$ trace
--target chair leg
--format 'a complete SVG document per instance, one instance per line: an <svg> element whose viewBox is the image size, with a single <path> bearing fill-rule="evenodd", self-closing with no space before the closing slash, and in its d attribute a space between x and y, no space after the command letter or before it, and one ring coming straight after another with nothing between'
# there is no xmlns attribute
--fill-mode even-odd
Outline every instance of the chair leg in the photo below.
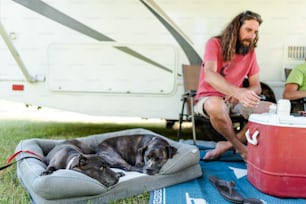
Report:
<svg viewBox="0 0 306 204"><path fill-rule="evenodd" d="M187 99L184 97L182 106L181 113L179 115L179 127L177 135L177 140L179 140L181 138L182 134L182 125L183 121L184 113L185 104Z"/></svg>
<svg viewBox="0 0 306 204"><path fill-rule="evenodd" d="M194 145L196 145L196 136L195 121L195 116L193 104L194 104L194 99L192 96L190 99L191 105L191 109L192 125L193 141Z"/></svg>
<svg viewBox="0 0 306 204"><path fill-rule="evenodd" d="M181 113L179 116L179 126L177 134L177 139L178 141L181 137L182 135L181 131L182 133L182 127L183 117Z"/></svg>

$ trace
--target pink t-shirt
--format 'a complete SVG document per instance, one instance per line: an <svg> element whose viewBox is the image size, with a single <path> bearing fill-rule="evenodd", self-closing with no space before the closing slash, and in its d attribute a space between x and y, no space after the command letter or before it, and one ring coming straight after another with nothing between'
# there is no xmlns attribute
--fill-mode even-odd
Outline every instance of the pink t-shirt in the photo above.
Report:
<svg viewBox="0 0 306 204"><path fill-rule="evenodd" d="M243 80L247 77L257 74L259 71L259 67L256 59L256 55L254 50L250 51L248 54L244 55L236 54L231 62L229 61L225 62L223 60L221 48L220 39L214 37L209 40L208 41L205 48L205 52L203 60L202 67L200 72L199 85L197 90L197 94L195 99L196 103L201 97L206 96L224 96L224 94L217 91L209 84L205 80L204 67L206 61L217 61L217 72L221 74L227 81L234 85L238 87L242 87Z"/></svg>

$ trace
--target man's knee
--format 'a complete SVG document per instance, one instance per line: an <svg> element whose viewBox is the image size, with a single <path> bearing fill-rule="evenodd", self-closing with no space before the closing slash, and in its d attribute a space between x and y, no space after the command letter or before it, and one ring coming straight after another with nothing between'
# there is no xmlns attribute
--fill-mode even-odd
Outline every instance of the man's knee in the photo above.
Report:
<svg viewBox="0 0 306 204"><path fill-rule="evenodd" d="M227 107L224 101L221 97L211 97L205 102L204 107L204 109L207 113L209 115L215 115L224 114L224 113L228 114Z"/></svg>

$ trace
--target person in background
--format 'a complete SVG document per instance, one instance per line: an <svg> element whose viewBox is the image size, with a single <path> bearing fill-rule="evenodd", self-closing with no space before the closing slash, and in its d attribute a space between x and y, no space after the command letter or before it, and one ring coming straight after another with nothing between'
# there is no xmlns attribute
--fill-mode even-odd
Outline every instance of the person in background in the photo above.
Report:
<svg viewBox="0 0 306 204"><path fill-rule="evenodd" d="M230 114L236 113L240 114L247 119L251 113L257 113L268 112L271 102L261 101L259 95L261 92L261 87L259 77L259 68L256 57L255 51L258 41L258 34L262 19L260 15L251 11L246 11L239 14L228 24L220 35L211 38L206 42L205 51L201 67L199 82L194 108L195 112L209 118L214 129L224 137L227 141L218 141L215 148L205 154L203 160L212 160L217 158L231 148L235 148L245 161L247 160L247 151L245 133L247 129L246 124L239 133L235 133L232 122L230 118ZM243 81L247 77L249 85L247 88L243 87Z"/></svg>
<svg viewBox="0 0 306 204"><path fill-rule="evenodd" d="M283 93L283 98L286 99L293 101L293 100L297 100L302 99L306 97L306 62L303 63L298 65L291 71L286 80L285 87ZM300 101L292 104L292 107L291 112L293 113L297 113L300 111L305 111L304 108L304 101Z"/></svg>

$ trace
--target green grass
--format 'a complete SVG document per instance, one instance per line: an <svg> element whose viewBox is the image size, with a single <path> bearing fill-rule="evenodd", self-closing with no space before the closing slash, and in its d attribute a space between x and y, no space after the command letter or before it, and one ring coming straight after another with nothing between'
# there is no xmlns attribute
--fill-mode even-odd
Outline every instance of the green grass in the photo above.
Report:
<svg viewBox="0 0 306 204"><path fill-rule="evenodd" d="M144 128L148 129L172 139L176 140L177 133L177 129L167 129L163 123L143 124L130 124L90 123L62 122L46 122L38 121L16 120L6 120L2 119L0 122L0 166L4 165L9 157L13 154L20 140L31 138L60 139L64 139L80 137L84 137L90 135L134 128ZM29 196L19 182L16 175L16 165L13 165L0 173L0 204L30 204ZM124 204L135 203L148 203L149 197L149 193L143 193L143 194L129 198L112 202L115 203L120 203ZM184 136L191 136L190 129L184 129Z"/></svg>

